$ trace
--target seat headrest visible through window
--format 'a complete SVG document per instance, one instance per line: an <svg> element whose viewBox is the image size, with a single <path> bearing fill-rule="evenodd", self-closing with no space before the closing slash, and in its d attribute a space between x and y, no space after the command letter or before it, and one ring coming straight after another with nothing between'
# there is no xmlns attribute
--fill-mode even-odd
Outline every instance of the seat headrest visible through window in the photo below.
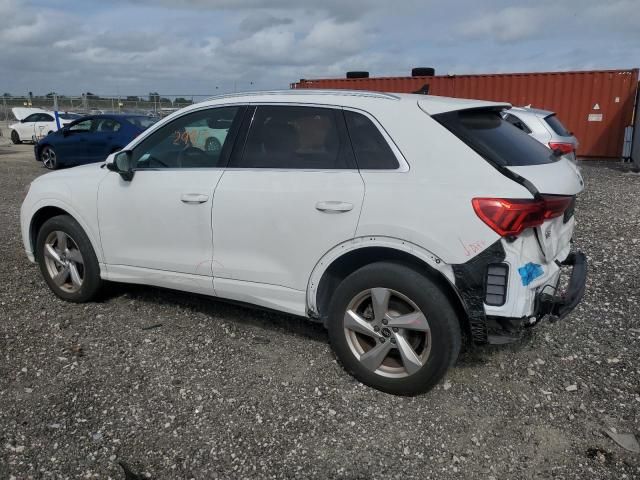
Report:
<svg viewBox="0 0 640 480"><path fill-rule="evenodd" d="M278 154L294 152L298 146L298 136L294 127L285 122L269 121L262 129L261 136L263 147L266 154Z"/></svg>

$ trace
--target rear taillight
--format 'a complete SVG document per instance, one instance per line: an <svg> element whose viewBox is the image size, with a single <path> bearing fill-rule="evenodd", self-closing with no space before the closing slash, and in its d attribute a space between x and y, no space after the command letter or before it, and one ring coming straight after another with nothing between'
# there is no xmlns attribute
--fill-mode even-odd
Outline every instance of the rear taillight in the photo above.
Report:
<svg viewBox="0 0 640 480"><path fill-rule="evenodd" d="M480 219L501 236L516 236L527 228L540 226L546 220L560 216L572 204L573 196L561 196L543 195L541 199L511 199L489 198L474 198L472 202L473 208Z"/></svg>
<svg viewBox="0 0 640 480"><path fill-rule="evenodd" d="M572 143L560 142L549 142L549 146L551 150L561 152L562 155L569 154L573 152L574 152L574 146Z"/></svg>

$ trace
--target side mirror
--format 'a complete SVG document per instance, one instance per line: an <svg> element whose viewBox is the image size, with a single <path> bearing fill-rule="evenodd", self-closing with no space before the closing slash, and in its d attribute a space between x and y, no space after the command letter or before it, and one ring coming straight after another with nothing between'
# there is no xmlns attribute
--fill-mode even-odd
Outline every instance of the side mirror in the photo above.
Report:
<svg viewBox="0 0 640 480"><path fill-rule="evenodd" d="M62 127L62 133L65 137L69 135L70 133L69 128L66 126Z"/></svg>
<svg viewBox="0 0 640 480"><path fill-rule="evenodd" d="M123 180L127 181L131 181L134 175L132 160L131 151L121 151L108 156L106 165L108 170L119 173Z"/></svg>

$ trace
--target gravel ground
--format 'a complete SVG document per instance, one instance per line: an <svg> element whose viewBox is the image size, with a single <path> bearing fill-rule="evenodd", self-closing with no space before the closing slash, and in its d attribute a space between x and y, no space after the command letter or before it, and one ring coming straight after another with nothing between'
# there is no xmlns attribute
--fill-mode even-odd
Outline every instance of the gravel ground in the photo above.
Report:
<svg viewBox="0 0 640 480"><path fill-rule="evenodd" d="M322 327L290 316L251 310L196 296L146 287L113 286L101 302L79 305L64 303L49 292L38 271L24 256L19 234L19 208L25 185L44 170L32 158L31 145L0 147L0 243L5 249L0 268L0 478L126 478L118 462L125 462L141 478L163 479L186 478L324 478L597 479L640 478L640 455L624 450L603 433L607 427L640 436L640 328L638 304L640 293L640 177L601 165L583 165L587 189L578 202L576 244L588 253L591 265L587 296L577 310L561 323L543 323L518 344L504 347L484 347L465 351L445 381L429 394L411 398L392 397L358 384L338 367Z"/></svg>

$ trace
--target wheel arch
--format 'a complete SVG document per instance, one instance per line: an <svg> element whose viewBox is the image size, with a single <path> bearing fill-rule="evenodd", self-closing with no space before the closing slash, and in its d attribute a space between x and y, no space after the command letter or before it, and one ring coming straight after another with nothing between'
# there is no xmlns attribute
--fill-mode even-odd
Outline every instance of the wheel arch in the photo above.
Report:
<svg viewBox="0 0 640 480"><path fill-rule="evenodd" d="M41 204L35 208L29 223L29 233L28 235L29 245L37 262L36 242L38 233L43 224L49 219L59 215L66 215L74 219L80 226L86 234L89 239L100 264L102 261L102 251L99 243L95 240L93 232L88 227L88 226L79 215L66 205L63 205L58 202Z"/></svg>
<svg viewBox="0 0 640 480"><path fill-rule="evenodd" d="M41 161L40 157L42 153L42 151L45 147L49 147L53 148L53 146L49 143L41 143L43 144L38 143L36 144L38 159L38 161Z"/></svg>
<svg viewBox="0 0 640 480"><path fill-rule="evenodd" d="M387 237L366 237L345 242L335 247L324 255L316 265L310 278L307 290L307 306L309 315L325 323L330 300L333 292L340 282L350 274L365 265L381 261L394 261L407 265L428 276L437 283L450 301L456 311L463 332L470 334L470 330L466 306L455 286L453 271L450 265L446 264L436 255L412 243L398 239Z"/></svg>

